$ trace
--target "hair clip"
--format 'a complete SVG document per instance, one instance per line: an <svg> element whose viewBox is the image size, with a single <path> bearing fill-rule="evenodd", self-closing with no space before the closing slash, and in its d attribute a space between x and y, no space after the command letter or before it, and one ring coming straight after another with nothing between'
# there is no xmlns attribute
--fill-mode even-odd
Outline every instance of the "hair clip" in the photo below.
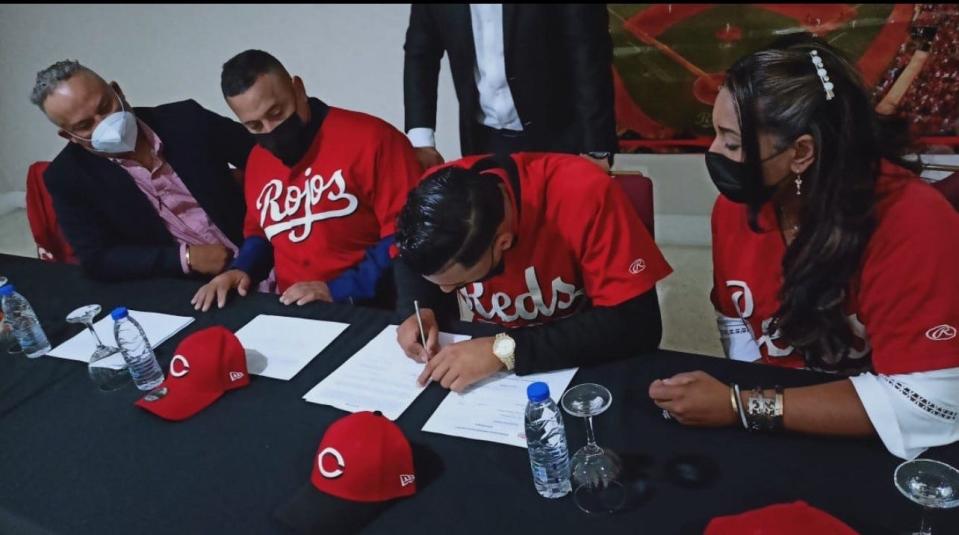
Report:
<svg viewBox="0 0 959 535"><path fill-rule="evenodd" d="M834 84L832 83L824 66L823 61L816 50L813 50L809 52L817 74L820 78L825 91L827 101L828 101L834 98L833 87L834 89Z"/></svg>

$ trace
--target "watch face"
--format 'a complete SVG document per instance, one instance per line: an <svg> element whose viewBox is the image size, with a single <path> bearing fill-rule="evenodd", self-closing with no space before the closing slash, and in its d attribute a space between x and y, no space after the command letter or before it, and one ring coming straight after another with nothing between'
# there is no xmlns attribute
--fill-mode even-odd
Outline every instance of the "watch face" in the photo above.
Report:
<svg viewBox="0 0 959 535"><path fill-rule="evenodd" d="M493 348L495 353L499 355L507 356L513 352L515 348L515 342L510 338L503 338L496 341Z"/></svg>

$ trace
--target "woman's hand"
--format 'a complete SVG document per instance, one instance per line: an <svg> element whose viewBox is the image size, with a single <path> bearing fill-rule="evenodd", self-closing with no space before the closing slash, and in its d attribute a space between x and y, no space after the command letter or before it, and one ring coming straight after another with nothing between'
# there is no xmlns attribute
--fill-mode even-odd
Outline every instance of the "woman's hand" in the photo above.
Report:
<svg viewBox="0 0 959 535"><path fill-rule="evenodd" d="M702 371L680 373L669 378L655 381L649 386L649 394L657 406L668 411L679 422L686 425L713 427L729 426L735 424L740 416L734 410L731 402L729 385L723 383Z"/></svg>

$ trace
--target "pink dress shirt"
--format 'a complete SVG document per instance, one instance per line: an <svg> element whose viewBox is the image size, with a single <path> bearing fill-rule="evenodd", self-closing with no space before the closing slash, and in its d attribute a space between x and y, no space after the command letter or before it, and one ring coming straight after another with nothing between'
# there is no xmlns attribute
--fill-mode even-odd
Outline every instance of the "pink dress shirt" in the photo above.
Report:
<svg viewBox="0 0 959 535"><path fill-rule="evenodd" d="M147 169L134 160L122 158L109 158L119 165L133 178L136 185L145 195L163 221L168 230L179 243L181 264L184 273L188 274L190 269L186 261L187 247L191 245L224 245L236 255L238 248L212 221L187 188L175 171L163 157L163 143L155 133L142 121L138 120L138 127L150 145L155 161L154 169Z"/></svg>

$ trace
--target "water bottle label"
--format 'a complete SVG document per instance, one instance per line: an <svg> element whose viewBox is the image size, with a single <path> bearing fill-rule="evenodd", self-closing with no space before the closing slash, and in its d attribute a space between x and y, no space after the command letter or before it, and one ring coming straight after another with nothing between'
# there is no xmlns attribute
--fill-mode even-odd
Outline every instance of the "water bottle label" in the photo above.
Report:
<svg viewBox="0 0 959 535"><path fill-rule="evenodd" d="M545 466L534 466L533 468L534 480L540 481L544 481L548 478Z"/></svg>

